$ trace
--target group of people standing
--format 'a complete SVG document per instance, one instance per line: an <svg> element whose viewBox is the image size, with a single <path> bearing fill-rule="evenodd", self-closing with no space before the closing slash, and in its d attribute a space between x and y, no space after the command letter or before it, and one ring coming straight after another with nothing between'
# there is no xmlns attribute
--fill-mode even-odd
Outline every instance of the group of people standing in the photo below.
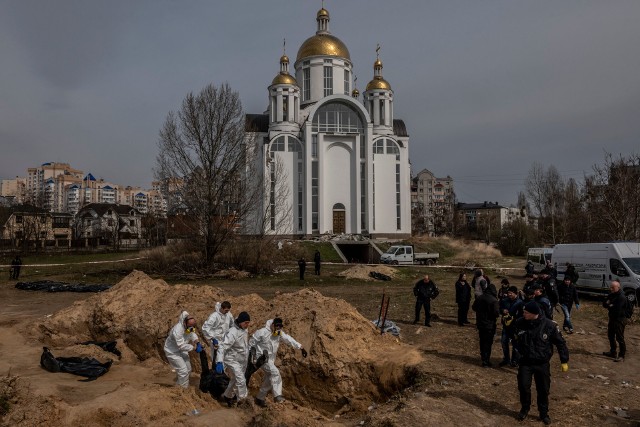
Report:
<svg viewBox="0 0 640 427"><path fill-rule="evenodd" d="M314 254L314 271L315 275L320 275L321 263L321 255L319 251L320 250L316 250ZM304 280L304 276L306 268L306 261L304 257L303 257L298 260L299 272L299 276L300 280Z"/></svg>
<svg viewBox="0 0 640 427"><path fill-rule="evenodd" d="M476 269L470 284L465 273L461 273L455 284L457 311L457 325L462 326L469 324L468 314L470 308L475 312L479 341L481 363L482 367L492 367L491 351L499 319L502 326L500 342L504 354L499 366L510 366L518 368L517 378L521 407L516 419L523 421L528 415L531 404L531 383L535 380L540 421L550 425L548 402L551 379L549 362L553 354L553 346L558 350L562 372L568 372L569 350L558 325L552 318L557 306L564 314L563 330L571 335L574 331L571 313L574 303L577 310L580 306L576 288L577 272L569 265L562 281L556 287L555 280L557 272L550 264L537 275L527 272L522 290L512 286L507 278L502 279L500 290L495 287L481 269ZM610 351L602 353L618 362L623 361L626 353L624 330L626 322L625 309L628 303L619 282L612 280L609 294L603 304L609 311L608 335ZM418 322L421 310L425 309L425 325L430 326L431 301L438 295L437 286L427 275L414 285L413 291L416 298L415 319L414 324Z"/></svg>
<svg viewBox="0 0 640 427"><path fill-rule="evenodd" d="M255 397L255 403L261 406L266 406L266 396L272 391L275 403L285 401L282 392L282 380L279 370L275 365L278 348L281 341L301 351L303 357L307 358L307 352L300 343L283 331L284 321L278 317L268 320L263 328L257 330L253 335L249 336L248 329L251 322L250 315L243 310L235 320L231 312L231 303L226 301L216 303L215 309L202 326L202 333L206 344L211 350L212 360L215 365L217 374L226 374L229 378L229 384L222 396L230 407L247 402L248 395L247 370L249 359L257 354L266 356L265 363L259 368L265 373L258 393ZM184 310L180 315L178 321L171 330L165 341L164 350L170 365L174 368L177 376L176 384L184 388L188 388L191 369L189 352L194 351L200 353L204 348L196 333L197 325L196 319Z"/></svg>

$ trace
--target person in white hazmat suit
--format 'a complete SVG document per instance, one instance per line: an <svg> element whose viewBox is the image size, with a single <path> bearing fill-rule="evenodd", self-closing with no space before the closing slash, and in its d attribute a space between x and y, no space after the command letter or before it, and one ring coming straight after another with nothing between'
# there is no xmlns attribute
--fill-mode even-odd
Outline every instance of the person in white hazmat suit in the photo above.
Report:
<svg viewBox="0 0 640 427"><path fill-rule="evenodd" d="M220 341L216 359L216 372L219 374L226 372L230 379L228 386L223 395L229 407L242 402L248 397L248 391L245 376L249 352L248 341L248 334L247 329L250 323L250 317L248 313L243 311L238 316L222 341Z"/></svg>
<svg viewBox="0 0 640 427"><path fill-rule="evenodd" d="M231 304L228 300L221 303L219 302L216 303L215 310L202 325L202 332L204 337L209 344L211 349L211 353L212 361L215 363L213 359L215 350L219 348L219 344L222 340L233 324L234 320L231 310Z"/></svg>
<svg viewBox="0 0 640 427"><path fill-rule="evenodd" d="M175 371L177 375L176 385L187 389L189 382L189 377L192 369L190 363L189 352L195 349L198 353L203 350L195 332L196 324L196 319L189 315L188 311L182 311L176 324L171 329L165 341L164 351L169 363Z"/></svg>
<svg viewBox="0 0 640 427"><path fill-rule="evenodd" d="M303 357L307 358L307 353L303 346L292 337L283 331L283 322L281 318L276 318L267 321L264 327L255 332L249 341L250 347L256 347L256 354L262 354L265 350L268 354L268 359L261 368L265 375L259 391L254 402L260 406L266 406L265 399L270 390L273 392L275 402L282 402L285 400L282 394L282 379L279 370L275 365L275 361L280 342L282 341L294 348L301 350Z"/></svg>

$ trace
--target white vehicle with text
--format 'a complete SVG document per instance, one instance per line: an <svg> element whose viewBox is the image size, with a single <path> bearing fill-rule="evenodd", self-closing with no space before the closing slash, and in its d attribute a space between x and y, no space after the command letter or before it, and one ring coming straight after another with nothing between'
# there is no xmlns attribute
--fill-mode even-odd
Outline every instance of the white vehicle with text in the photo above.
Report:
<svg viewBox="0 0 640 427"><path fill-rule="evenodd" d="M553 252L553 248L528 248L527 255L527 261L531 261L536 266L540 266L539 270L546 266L546 261L550 261L552 257Z"/></svg>
<svg viewBox="0 0 640 427"><path fill-rule="evenodd" d="M416 264L431 265L436 263L439 257L439 253L415 253L413 245L393 245L386 252L381 255L380 262L384 264L392 264L396 265L401 264Z"/></svg>
<svg viewBox="0 0 640 427"><path fill-rule="evenodd" d="M612 280L618 280L628 299L636 302L640 286L640 242L616 242L614 243L560 244L555 246L553 251L552 260L558 271L558 280L563 279L567 263L573 264L579 276L576 286L579 292L594 294L605 294L609 292L609 285Z"/></svg>

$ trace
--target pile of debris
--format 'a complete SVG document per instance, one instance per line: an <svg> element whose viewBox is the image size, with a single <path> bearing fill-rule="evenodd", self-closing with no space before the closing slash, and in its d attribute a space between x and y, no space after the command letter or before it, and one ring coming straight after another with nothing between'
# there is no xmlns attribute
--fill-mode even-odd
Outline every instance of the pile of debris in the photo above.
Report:
<svg viewBox="0 0 640 427"><path fill-rule="evenodd" d="M344 277L348 279L354 279L370 281L376 280L377 279L370 274L372 273L377 273L388 276L393 279L397 276L398 270L392 267L381 265L373 265L357 264L338 274L339 277Z"/></svg>

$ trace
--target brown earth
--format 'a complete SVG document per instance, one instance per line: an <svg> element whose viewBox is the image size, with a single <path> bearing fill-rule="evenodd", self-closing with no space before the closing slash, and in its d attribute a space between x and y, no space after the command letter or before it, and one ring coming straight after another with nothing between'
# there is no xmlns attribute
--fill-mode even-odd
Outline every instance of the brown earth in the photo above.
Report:
<svg viewBox="0 0 640 427"><path fill-rule="evenodd" d="M95 295L34 293L15 290L10 284L0 284L0 398L8 401L9 413L0 418L2 425L168 425L329 426L518 425L514 418L519 408L514 368L482 368L479 364L477 332L473 326L457 327L451 286L457 273L426 269L435 275L442 293L433 304L433 328L411 325L413 301L410 294L415 277L393 285L368 281L369 291L364 291L363 281L356 279L322 288L332 299L310 289L276 293L267 300L253 292L267 293L258 282L219 282L217 286L169 285L136 271L107 292ZM234 314L246 309L252 316L251 332L262 326L265 320L278 315L285 318L285 328L311 352L306 360L287 346L280 346L279 359L287 402L263 409L252 406L230 410L197 390L198 374L192 374L192 388L183 391L173 386L174 377L162 356L163 339L184 306L201 321L207 317L215 301L232 300ZM606 337L606 315L596 299L583 299L580 310L573 313L577 333L566 337L571 355L569 373L560 373L557 355L552 358L551 415L555 425L637 425L640 420L640 332L636 323L627 327L628 356L624 363L615 363L600 354L608 348ZM116 359L109 373L93 382L79 382L80 377L46 372L37 365L43 344L49 346L57 356L87 355L101 360ZM402 337L381 336L359 312L371 317L382 286L395 293L389 317L402 328ZM123 356L120 360L94 346L78 346L77 341L117 339ZM535 389L531 416L521 425L542 425L536 420ZM501 352L498 335L493 350L493 364L500 362ZM250 386L254 395L261 378L256 374ZM304 286L322 286L322 278L314 278ZM197 407L201 415L185 415ZM194 371L199 371L199 363L193 358ZM402 291L410 295L402 300ZM357 309L340 298L348 299Z"/></svg>
<svg viewBox="0 0 640 427"><path fill-rule="evenodd" d="M110 290L76 302L50 316L25 324L19 323L4 331L0 354L5 362L0 364L0 371L10 371L19 378L6 377L6 381L13 382L12 393L16 402L35 401L36 405L15 405L3 422L10 424L119 425L140 424L180 424L188 411L195 408L204 413L196 418L203 423L208 412L230 412L194 388L184 391L173 388L170 368L164 363L163 344L167 333L184 307L201 322L208 316L214 303L228 298L220 288L191 285L167 285L163 280L154 280L141 272L133 272ZM255 330L271 318L278 316L285 319L285 329L310 351L307 359L287 347L280 351L279 362L289 401L281 409L264 412L251 407L228 416L230 425L242 425L255 416L270 424L301 425L327 425L327 417L337 412L364 412L371 403L407 386L409 373L423 360L418 351L390 336L381 336L371 323L344 301L325 297L314 291L305 289L292 293L280 294L268 302L254 293L233 299L234 312L250 311ZM83 384L66 374L51 374L29 366L24 372L20 367L22 360L37 361L42 345L48 346L56 356L89 356L102 360L115 360L111 372L93 382ZM81 346L76 343L89 340L106 341L118 339L118 348L124 353L120 359L96 346ZM195 374L201 370L195 352L191 357ZM45 408L35 417L30 416L34 408ZM257 373L251 385L257 387L261 378ZM197 384L196 375L192 375L192 384ZM309 419L301 424L300 416ZM379 348L387 349L382 355Z"/></svg>

